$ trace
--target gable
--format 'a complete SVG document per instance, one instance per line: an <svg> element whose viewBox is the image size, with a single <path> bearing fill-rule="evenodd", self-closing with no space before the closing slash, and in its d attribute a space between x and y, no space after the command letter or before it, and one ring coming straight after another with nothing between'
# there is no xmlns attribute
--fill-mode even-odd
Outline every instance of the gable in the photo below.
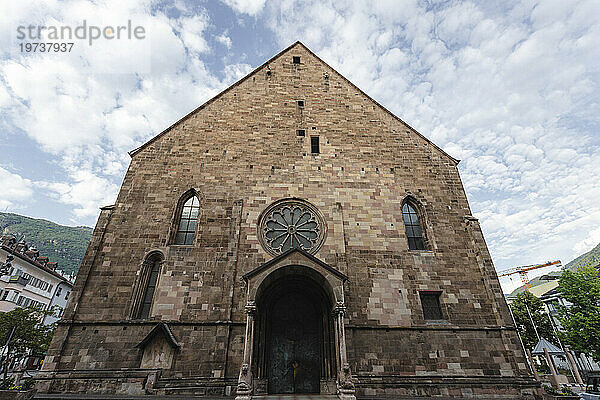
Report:
<svg viewBox="0 0 600 400"><path fill-rule="evenodd" d="M166 323L161 322L156 325L144 338L144 339L134 347L140 348L144 348L150 343L157 338L164 338L167 344L174 348L179 348L180 345L175 338L169 327Z"/></svg>
<svg viewBox="0 0 600 400"><path fill-rule="evenodd" d="M243 275L242 278L246 281L266 270L281 263L286 265L290 265L300 261L300 264L313 264L319 266L343 282L349 279L347 276L324 262L311 254L299 248L293 248L275 257L251 271ZM287 258L291 258L291 262L285 263ZM298 255L300 257L293 258L294 255Z"/></svg>
<svg viewBox="0 0 600 400"><path fill-rule="evenodd" d="M309 56L314 58L320 65L328 71L324 75L330 78L323 78L334 81L333 77L347 85L355 91L354 95L363 97L363 100L369 103L373 110L378 110L397 122L404 129L403 133L414 135L420 140L429 145L444 158L445 158L455 165L460 161L451 156L394 114L382 105L373 99L350 81L330 66L304 45L298 41L282 51L267 61L250 73L179 120L139 147L129 152L130 156L134 156L155 142L180 126L191 117L196 116L201 116L202 111L251 79L257 79L257 77L270 76L276 72L271 70L271 66L283 57L289 58L291 63L292 57L299 51L306 52ZM302 82L291 82L294 87L298 87ZM375 120L369 122L381 122Z"/></svg>

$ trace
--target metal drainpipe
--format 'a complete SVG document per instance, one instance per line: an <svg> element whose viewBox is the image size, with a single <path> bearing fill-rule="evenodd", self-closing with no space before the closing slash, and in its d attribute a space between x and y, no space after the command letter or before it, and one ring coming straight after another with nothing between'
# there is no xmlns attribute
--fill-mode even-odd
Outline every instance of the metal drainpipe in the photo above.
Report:
<svg viewBox="0 0 600 400"><path fill-rule="evenodd" d="M544 303L545 307L544 307L549 318L554 334L558 341L561 349L564 353L569 370L570 371L572 376L575 383L577 383L577 380L574 373L567 354L558 334L557 330L553 321L553 318L549 311L549 310L546 304Z"/></svg>
<svg viewBox="0 0 600 400"><path fill-rule="evenodd" d="M525 359L526 358L527 360L528 356L527 350L525 347L522 339L516 324L512 310L510 306L510 304L507 304L511 318L521 345ZM530 362L526 363L531 374L535 376L536 374L533 370L532 363L534 362L533 359L529 359Z"/></svg>

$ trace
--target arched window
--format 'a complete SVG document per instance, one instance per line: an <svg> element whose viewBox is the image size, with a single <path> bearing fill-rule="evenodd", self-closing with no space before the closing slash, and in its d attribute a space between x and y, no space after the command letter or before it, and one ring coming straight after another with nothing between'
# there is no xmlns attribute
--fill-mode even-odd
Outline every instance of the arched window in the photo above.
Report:
<svg viewBox="0 0 600 400"><path fill-rule="evenodd" d="M200 206L199 201L196 195L193 195L187 199L179 209L179 213L177 226L177 230L174 237L173 243L177 245L191 245L193 243Z"/></svg>
<svg viewBox="0 0 600 400"><path fill-rule="evenodd" d="M402 207L402 213L407 237L410 250L425 250L425 242L423 233L418 214L414 205L409 202L405 202Z"/></svg>
<svg viewBox="0 0 600 400"><path fill-rule="evenodd" d="M143 265L140 278L140 288L138 291L138 302L136 317L144 319L150 316L153 300L157 285L163 259L160 253L156 252L149 255Z"/></svg>

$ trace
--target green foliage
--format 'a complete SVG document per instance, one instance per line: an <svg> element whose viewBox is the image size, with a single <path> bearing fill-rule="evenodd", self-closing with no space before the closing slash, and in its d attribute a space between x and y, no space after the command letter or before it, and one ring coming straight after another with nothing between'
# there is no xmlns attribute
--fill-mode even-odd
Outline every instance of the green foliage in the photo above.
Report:
<svg viewBox="0 0 600 400"><path fill-rule="evenodd" d="M2 347L5 344L14 326L15 328L8 347L10 353L23 354L30 350L34 353L41 354L47 350L55 328L56 324L47 325L43 325L42 321L45 315L53 315L54 311L44 311L42 308L32 307L23 308L19 307L5 313L0 313L0 338L3 338Z"/></svg>
<svg viewBox="0 0 600 400"><path fill-rule="evenodd" d="M0 381L0 390L9 390L13 385L13 378L11 377L9 378L7 378Z"/></svg>
<svg viewBox="0 0 600 400"><path fill-rule="evenodd" d="M40 255L49 257L50 261L54 261L58 262L59 268L68 273L76 273L78 270L91 237L92 229L88 227L74 227L64 226L45 220L32 218L10 213L0 213L0 232L3 234L11 234L19 238L23 235L26 242L31 245L35 245L40 252Z"/></svg>
<svg viewBox="0 0 600 400"><path fill-rule="evenodd" d="M561 387L560 391L553 388L552 386L544 384L542 386L547 394L549 394L553 396L573 396L574 392L569 388L565 386Z"/></svg>
<svg viewBox="0 0 600 400"><path fill-rule="evenodd" d="M589 354L596 360L600 360L600 280L597 270L590 266L581 266L575 271L565 271L559 280L562 297L572 305L559 307L559 319L562 326L561 338L571 349Z"/></svg>
<svg viewBox="0 0 600 400"><path fill-rule="evenodd" d="M40 307L31 307L23 308L19 307L5 313L0 313L0 337L2 341L1 345L4 346L8 343L6 350L6 356L3 360L4 377L6 378L7 367L11 361L16 355L35 354L41 354L45 353L49 346L56 324L43 325L44 316L55 315L54 309L44 310ZM14 386L5 379L0 385L8 385L7 389L21 389L21 386Z"/></svg>
<svg viewBox="0 0 600 400"><path fill-rule="evenodd" d="M35 382L35 380L34 379L29 377L30 378L25 378L22 385L21 390L28 390L33 389Z"/></svg>
<svg viewBox="0 0 600 400"><path fill-rule="evenodd" d="M529 292L523 292L518 294L516 298L510 305L515 321L517 328L526 348L533 349L538 341L531 319L534 322L540 337L557 344L551 323L547 314L544 310L543 304L541 300L533 295ZM527 308L530 310L528 315Z"/></svg>

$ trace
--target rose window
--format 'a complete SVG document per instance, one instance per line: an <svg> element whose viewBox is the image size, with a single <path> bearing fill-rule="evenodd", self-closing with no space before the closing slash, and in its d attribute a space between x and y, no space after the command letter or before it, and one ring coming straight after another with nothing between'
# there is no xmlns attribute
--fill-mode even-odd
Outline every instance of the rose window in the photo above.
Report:
<svg viewBox="0 0 600 400"><path fill-rule="evenodd" d="M276 203L267 208L263 214L260 226L261 234L261 241L268 252L274 255L281 254L293 248L301 249L310 253L316 252L322 244L324 237L324 225L319 212L310 204L297 200L285 200Z"/></svg>

